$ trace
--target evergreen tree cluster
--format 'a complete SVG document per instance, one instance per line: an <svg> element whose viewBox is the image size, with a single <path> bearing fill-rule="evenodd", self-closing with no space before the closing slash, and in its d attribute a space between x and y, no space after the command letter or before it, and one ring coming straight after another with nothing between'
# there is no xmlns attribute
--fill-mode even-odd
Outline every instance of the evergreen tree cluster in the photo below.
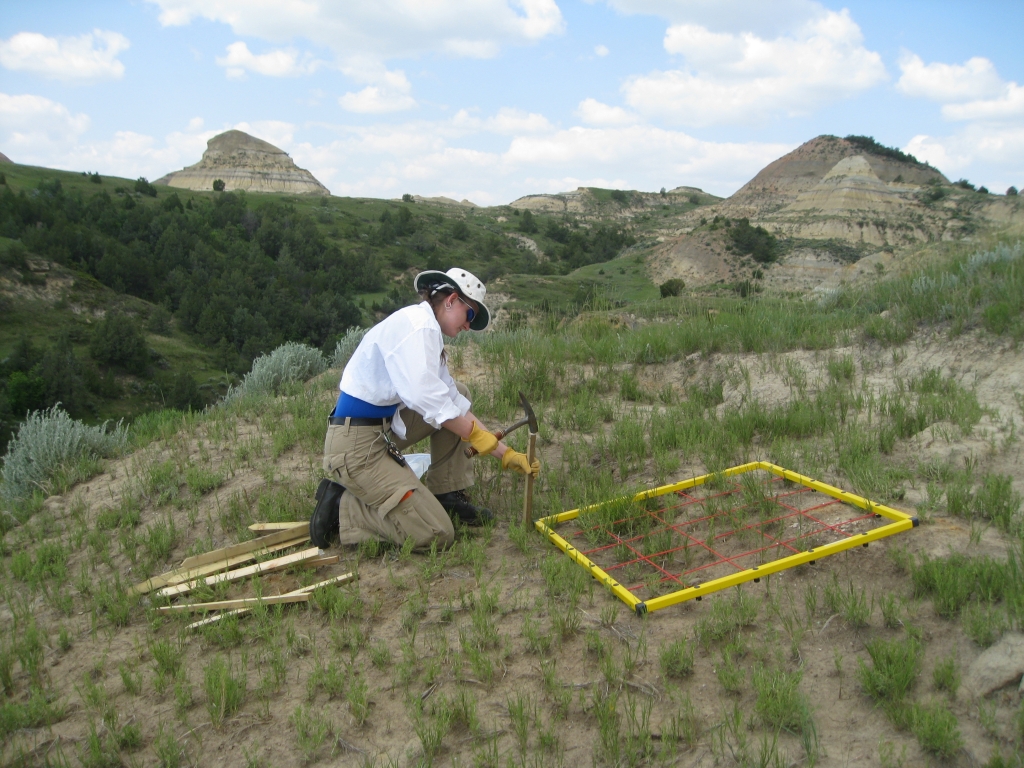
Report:
<svg viewBox="0 0 1024 768"><path fill-rule="evenodd" d="M778 257L778 244L775 236L760 226L751 226L747 218L742 218L732 222L732 226L728 230L734 249L742 255L750 254L754 260L760 263L767 263L774 262Z"/></svg>
<svg viewBox="0 0 1024 768"><path fill-rule="evenodd" d="M132 373L145 386L153 388L163 406L185 410L199 410L209 404L209 396L203 393L192 374L186 371L175 373L156 370L142 333L135 318L113 312L94 325L89 338L75 338L76 328L67 328L58 334L54 342L48 348L40 348L27 337L19 339L12 353L0 362L0 454L27 413L44 410L58 405L73 418L90 420L95 417L101 401L121 398L126 390L117 377ZM75 341L88 341L88 356L82 356L75 352Z"/></svg>
<svg viewBox="0 0 1024 768"><path fill-rule="evenodd" d="M551 219L543 234L560 245L555 250L555 255L563 266L565 272L587 265L609 261L619 255L621 250L634 244L637 240L629 231L613 225L603 225L590 229L574 228Z"/></svg>
<svg viewBox="0 0 1024 768"><path fill-rule="evenodd" d="M893 160L931 168L930 164L919 161L914 155L905 153L897 148L886 146L877 142L873 137L857 135L848 135L844 139L864 152Z"/></svg>
<svg viewBox="0 0 1024 768"><path fill-rule="evenodd" d="M0 193L0 235L20 240L26 250L92 276L113 290L161 304L174 313L182 328L209 346L223 345L241 356L244 369L253 358L290 340L327 347L362 317L350 294L380 288L382 273L371 253L343 249L327 241L311 218L289 204L270 199L253 208L243 192L229 192L183 203L175 191L150 204L142 204L130 193L112 196L105 189L87 198L78 191L66 192L58 179L43 180L34 191L15 193L7 186ZM157 190L140 178L137 193L149 196Z"/></svg>

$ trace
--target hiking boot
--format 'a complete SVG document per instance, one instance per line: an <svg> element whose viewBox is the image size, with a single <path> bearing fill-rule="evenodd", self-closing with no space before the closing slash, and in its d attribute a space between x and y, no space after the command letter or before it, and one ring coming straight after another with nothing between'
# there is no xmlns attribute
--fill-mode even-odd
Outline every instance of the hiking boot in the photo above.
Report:
<svg viewBox="0 0 1024 768"><path fill-rule="evenodd" d="M324 478L320 483L315 495L317 502L315 509L310 519L309 529L310 541L316 546L322 549L329 547L331 539L336 539L339 531L339 509L340 499L345 489L341 484Z"/></svg>
<svg viewBox="0 0 1024 768"><path fill-rule="evenodd" d="M448 513L450 517L457 518L462 524L470 526L480 526L493 520L495 515L488 509L474 507L464 489L450 492L434 495Z"/></svg>

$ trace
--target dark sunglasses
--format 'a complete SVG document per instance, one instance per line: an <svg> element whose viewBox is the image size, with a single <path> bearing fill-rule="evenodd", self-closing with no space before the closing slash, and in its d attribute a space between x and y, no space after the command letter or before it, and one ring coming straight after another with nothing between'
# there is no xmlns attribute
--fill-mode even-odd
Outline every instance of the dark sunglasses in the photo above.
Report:
<svg viewBox="0 0 1024 768"><path fill-rule="evenodd" d="M466 321L470 323L473 321L476 315L476 311L466 301L461 298L461 296L457 296L458 300L462 302L467 308L466 317Z"/></svg>

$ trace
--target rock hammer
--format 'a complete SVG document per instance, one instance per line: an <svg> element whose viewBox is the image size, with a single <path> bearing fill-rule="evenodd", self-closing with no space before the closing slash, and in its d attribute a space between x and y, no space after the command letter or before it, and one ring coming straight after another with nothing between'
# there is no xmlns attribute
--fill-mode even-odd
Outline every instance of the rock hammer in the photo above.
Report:
<svg viewBox="0 0 1024 768"><path fill-rule="evenodd" d="M521 403L525 413L525 416L507 428L497 430L493 433L498 440L502 440L506 436L525 425L530 424L530 433L536 433L538 430L536 417L532 408L521 391L520 393ZM465 449L465 455L469 458L474 457L478 453L476 449L471 446Z"/></svg>

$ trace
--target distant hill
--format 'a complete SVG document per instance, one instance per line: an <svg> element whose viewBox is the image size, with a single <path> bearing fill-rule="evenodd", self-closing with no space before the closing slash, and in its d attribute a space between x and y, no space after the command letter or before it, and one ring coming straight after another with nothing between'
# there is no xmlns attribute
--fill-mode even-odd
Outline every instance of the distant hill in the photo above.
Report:
<svg viewBox="0 0 1024 768"><path fill-rule="evenodd" d="M729 198L725 207L733 214L756 218L777 212L799 201L806 202L809 195L823 204L826 210L876 209L889 203L904 189L889 185L903 185L914 188L930 183L949 184L948 180L937 170L911 157L874 143L856 142L831 136L819 136L771 163ZM845 196L833 202L820 193L832 191L845 179L846 189L855 188L862 194Z"/></svg>
<svg viewBox="0 0 1024 768"><path fill-rule="evenodd" d="M201 161L180 171L170 173L153 183L181 189L200 191L213 190L215 182L223 182L223 191L242 190L251 192L326 195L331 193L309 171L297 167L286 153L269 143L238 130L229 130L210 139Z"/></svg>
<svg viewBox="0 0 1024 768"><path fill-rule="evenodd" d="M1018 197L984 194L950 182L938 170L894 148L884 147L868 137L818 136L767 166L732 196L718 205L684 215L648 256L653 281L681 278L691 285L752 283L755 287L801 292L826 288L880 269L926 243L957 240L1000 231L1024 233L1024 214ZM771 257L760 258L747 246L755 241L732 227L738 221L746 221L763 243L771 242Z"/></svg>

